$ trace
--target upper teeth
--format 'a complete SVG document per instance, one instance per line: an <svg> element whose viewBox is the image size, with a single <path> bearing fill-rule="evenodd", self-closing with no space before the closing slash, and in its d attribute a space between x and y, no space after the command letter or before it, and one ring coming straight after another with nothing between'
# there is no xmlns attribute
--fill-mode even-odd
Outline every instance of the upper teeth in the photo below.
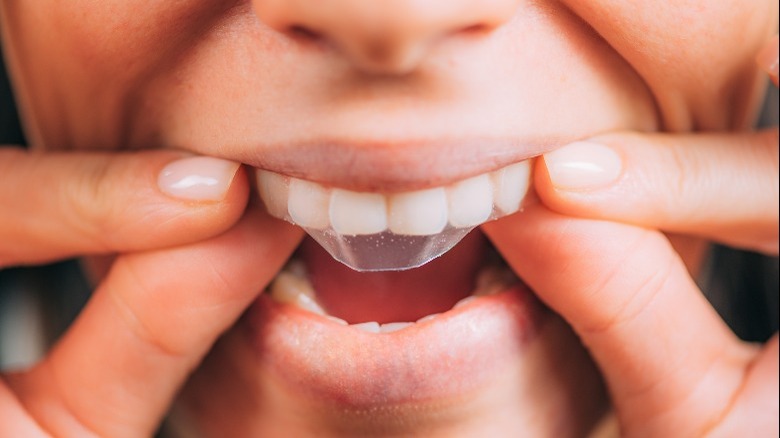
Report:
<svg viewBox="0 0 780 438"><path fill-rule="evenodd" d="M490 219L512 213L518 210L528 189L530 177L530 161L523 161L489 173L480 175L442 187L388 194L359 192L329 187L313 182L285 176L264 170L258 170L257 177L260 194L270 214L279 218L285 219L305 228L321 230L331 228L339 235L364 235L381 233L388 230L396 235L426 236L441 233L448 225L454 228L467 228L476 226Z"/></svg>

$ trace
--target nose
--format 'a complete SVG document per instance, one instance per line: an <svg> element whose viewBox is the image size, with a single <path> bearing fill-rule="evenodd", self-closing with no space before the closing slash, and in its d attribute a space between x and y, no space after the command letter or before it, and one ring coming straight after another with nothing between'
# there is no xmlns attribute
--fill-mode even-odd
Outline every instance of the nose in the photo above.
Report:
<svg viewBox="0 0 780 438"><path fill-rule="evenodd" d="M334 47L353 64L364 71L388 74L401 74L414 70L436 44L447 38L474 31L489 32L504 24L514 15L518 0L253 0L253 6L257 15L262 22L280 32L324 40Z"/></svg>

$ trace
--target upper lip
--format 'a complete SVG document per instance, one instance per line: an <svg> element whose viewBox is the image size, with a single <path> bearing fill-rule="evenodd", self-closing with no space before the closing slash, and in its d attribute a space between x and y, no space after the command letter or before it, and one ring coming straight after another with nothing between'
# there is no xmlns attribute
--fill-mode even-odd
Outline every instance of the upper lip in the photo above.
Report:
<svg viewBox="0 0 780 438"><path fill-rule="evenodd" d="M258 148L239 148L239 156L230 157L252 166L299 178L357 191L391 192L421 189L444 185L540 155L556 148L574 139L520 139L475 137L456 139L395 141L375 140L350 140L328 139L269 145Z"/></svg>

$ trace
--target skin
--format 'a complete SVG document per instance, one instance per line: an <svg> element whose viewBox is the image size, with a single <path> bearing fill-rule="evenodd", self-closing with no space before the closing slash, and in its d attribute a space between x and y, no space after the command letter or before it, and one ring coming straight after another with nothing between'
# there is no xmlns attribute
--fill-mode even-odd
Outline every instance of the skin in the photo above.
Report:
<svg viewBox="0 0 780 438"><path fill-rule="evenodd" d="M590 0L586 1L396 2L375 10L358 1L283 1L71 2L5 0L2 4L2 40L25 127L35 152L1 151L0 204L23 214L0 218L0 266L36 263L77 255L119 254L78 321L38 365L22 372L4 374L0 386L0 429L6 435L146 436L156 428L188 376L200 365L177 403L178 417L206 432L288 429L286 433L392 432L470 436L487 427L551 435L554 417L531 423L516 416L546 405L565 413L567 434L580 435L607 409L600 395L602 377L624 435L729 435L750 430L776 435L777 401L777 335L764 346L744 345L732 335L702 298L682 260L661 230L777 254L777 131L748 133L766 82L754 58L777 28L777 4L769 1L743 2ZM482 228L510 265L555 314L523 355L454 409L354 419L327 404L308 404L295 392L276 387L263 366L255 368L240 334L248 322L238 319L299 243L301 231L270 218L250 200L245 167L227 176L225 193L217 200L178 199L157 187L157 174L184 150L353 189L390 191L438 185L552 151L585 137L616 150L624 165L619 179L594 189L575 190L557 185L544 159L536 160L534 182L541 203ZM227 404L212 403L226 385L230 400L256 401L223 411ZM589 394L597 401L588 406L570 402ZM459 154L447 154L440 144L457 144ZM302 421L291 422L284 412L297 412ZM577 343L581 338L599 373ZM773 47L776 83L777 42Z"/></svg>

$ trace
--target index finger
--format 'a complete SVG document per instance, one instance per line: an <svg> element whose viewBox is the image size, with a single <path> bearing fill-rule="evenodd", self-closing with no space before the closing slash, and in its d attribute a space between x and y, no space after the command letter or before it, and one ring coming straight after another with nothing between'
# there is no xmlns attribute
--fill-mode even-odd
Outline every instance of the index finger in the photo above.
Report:
<svg viewBox="0 0 780 438"><path fill-rule="evenodd" d="M211 157L195 157L172 151L153 151L114 153L37 153L3 147L0 155L0 266L46 262L75 255L132 251L169 246L198 240L221 233L237 221L244 209L248 198L248 184L238 163Z"/></svg>

